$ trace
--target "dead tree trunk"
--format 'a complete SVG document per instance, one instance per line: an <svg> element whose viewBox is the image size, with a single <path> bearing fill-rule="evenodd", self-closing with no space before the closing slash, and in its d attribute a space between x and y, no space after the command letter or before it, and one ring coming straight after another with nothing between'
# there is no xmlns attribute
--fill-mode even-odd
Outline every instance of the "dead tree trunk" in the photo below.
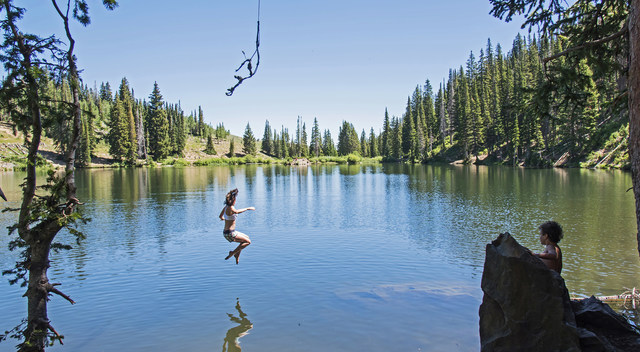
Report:
<svg viewBox="0 0 640 352"><path fill-rule="evenodd" d="M137 151L138 158L145 159L147 158L146 142L145 139L144 127L141 114L140 113L140 108L136 105L135 112L136 130L138 150Z"/></svg>

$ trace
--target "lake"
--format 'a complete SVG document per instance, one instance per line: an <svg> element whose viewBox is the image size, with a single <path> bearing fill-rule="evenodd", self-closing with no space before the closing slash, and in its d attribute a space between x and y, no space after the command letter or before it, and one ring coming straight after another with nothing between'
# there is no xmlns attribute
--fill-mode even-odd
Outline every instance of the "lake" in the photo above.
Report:
<svg viewBox="0 0 640 352"><path fill-rule="evenodd" d="M480 285L486 244L507 230L523 245L540 252L537 227L550 218L562 223L566 237L560 242L564 258L563 278L573 296L614 295L640 284L640 262L637 252L634 203L630 172L571 169L532 170L506 167L386 164L382 165L334 165L295 167L277 165L81 170L77 173L78 195L91 222L81 227L88 238L77 246L68 234L60 233L58 240L74 244L74 250L52 255L49 280L62 283L61 289L79 303L73 306L56 295L49 304L49 316L55 329L65 336L64 346L57 345L48 351L411 351L475 351L479 350L478 309L482 299ZM235 187L240 188L236 208L255 206L257 211L239 214L237 228L251 237L252 243L242 254L239 265L223 259L235 246L222 237L223 224L218 218L226 192ZM9 330L27 315L23 288L8 285L6 276L0 283L0 331ZM0 184L10 200L6 205L18 208L23 173L0 173ZM9 235L0 236L0 269L12 268L17 254L8 251ZM15 222L16 213L1 213L0 220L5 227ZM16 340L0 342L0 351L13 351ZM636 320L635 311L625 311Z"/></svg>

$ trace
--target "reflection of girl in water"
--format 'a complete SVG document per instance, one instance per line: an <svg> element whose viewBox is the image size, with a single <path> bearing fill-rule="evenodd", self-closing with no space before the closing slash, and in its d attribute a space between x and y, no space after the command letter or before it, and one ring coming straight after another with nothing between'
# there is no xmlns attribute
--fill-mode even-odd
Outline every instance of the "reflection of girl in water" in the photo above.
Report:
<svg viewBox="0 0 640 352"><path fill-rule="evenodd" d="M229 252L228 256L224 259L226 260L234 256L237 264L239 263L239 257L242 250L252 243L247 235L235 230L237 213L238 214L242 213L248 210L255 210L255 207L249 207L242 209L236 209L234 206L238 192L238 188L232 190L226 195L225 202L225 206L220 213L219 218L225 221L225 226L223 232L224 237L230 242L238 242L240 243L236 249Z"/></svg>
<svg viewBox="0 0 640 352"><path fill-rule="evenodd" d="M238 300L235 307L238 312L238 317L228 313L227 314L232 322L239 324L239 325L228 330L223 344L223 352L233 352L237 351L240 352L241 348L239 343L239 339L249 333L247 332L253 328L252 322L247 319L247 315L242 311Z"/></svg>

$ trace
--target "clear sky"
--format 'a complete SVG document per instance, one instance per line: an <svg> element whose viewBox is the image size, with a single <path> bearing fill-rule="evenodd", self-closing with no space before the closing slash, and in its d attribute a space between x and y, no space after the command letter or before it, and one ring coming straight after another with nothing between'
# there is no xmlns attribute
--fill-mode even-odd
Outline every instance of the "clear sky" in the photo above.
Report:
<svg viewBox="0 0 640 352"><path fill-rule="evenodd" d="M242 135L248 122L257 137L261 139L266 119L275 128L283 127L295 130L297 116L302 116L309 132L316 116L321 130L330 129L335 141L338 128L344 120L352 122L358 132L373 127L376 133L380 130L386 107L391 115L402 116L408 96L428 78L436 90L450 69L464 65L472 50L476 58L490 37L494 46L499 42L507 52L520 28L520 22L505 23L489 15L491 6L488 0L335 0L313 1L261 0L260 19L260 66L256 75L242 84L230 98L224 94L235 82L234 71L243 60L243 49L249 56L255 47L258 0L200 0L170 1L119 0L120 6L114 11L106 11L99 0L88 0L92 22L86 29L77 24L71 29L77 41L76 53L84 82L92 87L108 81L115 92L122 78L126 77L138 98L148 98L155 80L167 102L180 102L186 114L202 105L206 122L216 125L221 122L236 135ZM23 30L43 34L54 32L61 34L62 26L49 0L23 0L16 3L29 9L22 24Z"/></svg>

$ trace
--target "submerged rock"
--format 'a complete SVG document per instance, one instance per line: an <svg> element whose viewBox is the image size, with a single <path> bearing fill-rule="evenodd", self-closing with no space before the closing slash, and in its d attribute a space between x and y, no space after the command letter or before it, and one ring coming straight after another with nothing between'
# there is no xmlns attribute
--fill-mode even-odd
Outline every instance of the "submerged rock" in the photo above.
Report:
<svg viewBox="0 0 640 352"><path fill-rule="evenodd" d="M547 268L542 261L532 255L529 250L522 246L508 233L504 233L486 247L486 256L481 286L484 293L483 301L480 307L480 338L482 351L580 351L579 335L568 292L563 279L559 274Z"/></svg>

